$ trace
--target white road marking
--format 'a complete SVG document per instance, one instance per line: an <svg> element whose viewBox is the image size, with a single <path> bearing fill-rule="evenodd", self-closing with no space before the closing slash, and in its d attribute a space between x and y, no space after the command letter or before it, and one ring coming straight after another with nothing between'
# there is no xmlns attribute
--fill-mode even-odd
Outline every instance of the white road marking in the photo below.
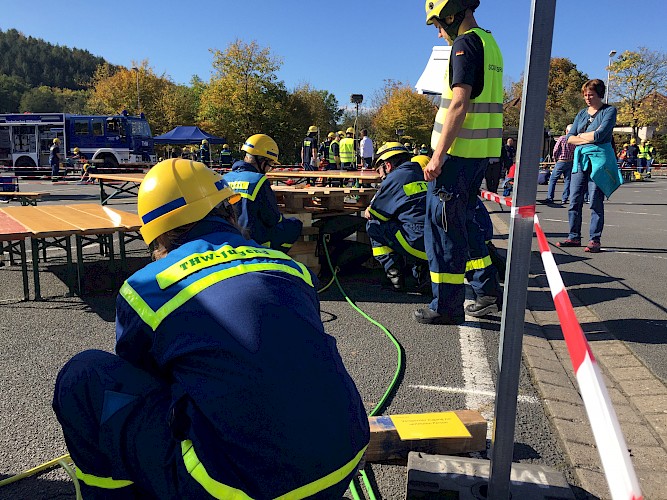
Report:
<svg viewBox="0 0 667 500"><path fill-rule="evenodd" d="M605 251L603 252L624 254L644 258L648 257L650 258L654 258L663 260L667 260L667 257L658 255L654 255L650 253L639 253L616 250L614 250L602 249Z"/></svg>
<svg viewBox="0 0 667 500"><path fill-rule="evenodd" d="M482 396L487 396L495 399L495 392L487 391L475 391L463 388L439 386L421 385L410 385L411 388L419 389L438 392L455 393L464 394L473 393ZM540 404L539 399L533 396L519 395L517 400L523 403Z"/></svg>
<svg viewBox="0 0 667 500"><path fill-rule="evenodd" d="M637 215L647 215L658 216L662 216L662 214L650 213L637 212L621 211L609 211L612 213L628 214Z"/></svg>

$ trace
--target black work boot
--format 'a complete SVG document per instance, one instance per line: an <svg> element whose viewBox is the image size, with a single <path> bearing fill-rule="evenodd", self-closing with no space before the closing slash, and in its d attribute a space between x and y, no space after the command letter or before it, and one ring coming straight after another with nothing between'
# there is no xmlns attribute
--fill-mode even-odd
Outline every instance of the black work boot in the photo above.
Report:
<svg viewBox="0 0 667 500"><path fill-rule="evenodd" d="M391 283L392 288L397 291L403 291L405 288L405 279L403 275L399 269L395 268L390 268L386 273L387 277Z"/></svg>
<svg viewBox="0 0 667 500"><path fill-rule="evenodd" d="M469 305L465 307L466 314L475 317L481 317L490 314L499 313L502 308L502 302L498 297L492 296L481 296L476 299L475 303Z"/></svg>
<svg viewBox="0 0 667 500"><path fill-rule="evenodd" d="M450 325L459 325L464 323L465 317L455 317L453 318L439 313L427 307L416 310L413 314L414 318L418 323L427 324Z"/></svg>
<svg viewBox="0 0 667 500"><path fill-rule="evenodd" d="M417 293L424 294L431 292L431 284L430 271L428 265L424 264L419 265L415 266L414 273L417 277L416 278L415 290Z"/></svg>

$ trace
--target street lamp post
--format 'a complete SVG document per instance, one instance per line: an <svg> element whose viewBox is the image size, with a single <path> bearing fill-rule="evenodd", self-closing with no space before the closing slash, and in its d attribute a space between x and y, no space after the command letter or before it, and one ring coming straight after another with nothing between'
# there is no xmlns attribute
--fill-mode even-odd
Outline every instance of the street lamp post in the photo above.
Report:
<svg viewBox="0 0 667 500"><path fill-rule="evenodd" d="M132 67L131 69L136 72L136 76L137 96L137 114L140 113L141 109L140 102L139 81L139 69L136 67Z"/></svg>
<svg viewBox="0 0 667 500"><path fill-rule="evenodd" d="M609 68L611 64L611 59L616 55L617 51L612 49L609 53L608 65L607 72L607 89L605 97L605 104L608 104L609 97L610 91L610 70Z"/></svg>

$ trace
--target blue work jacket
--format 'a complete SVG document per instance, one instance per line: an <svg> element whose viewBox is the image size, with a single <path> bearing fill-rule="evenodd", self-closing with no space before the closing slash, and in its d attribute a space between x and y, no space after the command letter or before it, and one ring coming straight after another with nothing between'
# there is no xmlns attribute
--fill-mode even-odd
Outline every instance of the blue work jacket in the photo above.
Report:
<svg viewBox="0 0 667 500"><path fill-rule="evenodd" d="M424 179L423 172L419 163L407 161L401 164L392 170L382 182L370 205L369 210L372 217L383 222L394 220L401 224L407 240L412 241L424 235L424 224L426 209L426 193L428 184Z"/></svg>
<svg viewBox="0 0 667 500"><path fill-rule="evenodd" d="M186 239L164 257L139 270L124 283L117 301L116 354L170 384L173 402L170 419L173 437L193 446L189 456L200 462L206 476L226 495L238 490L253 498L274 498L303 486L321 487L322 478L346 466L352 472L369 440L368 422L359 394L338 353L335 340L323 331L314 276L301 264L279 251L268 249L244 238L235 227L218 217L207 217L189 232Z"/></svg>
<svg viewBox="0 0 667 500"><path fill-rule="evenodd" d="M262 245L277 249L287 250L300 235L303 223L295 218L283 218L278 208L275 195L266 176L258 171L254 166L243 161L237 161L232 167L232 171L224 175L224 179L228 182L231 188L241 195L241 201L234 205L239 224L249 232L249 236Z"/></svg>

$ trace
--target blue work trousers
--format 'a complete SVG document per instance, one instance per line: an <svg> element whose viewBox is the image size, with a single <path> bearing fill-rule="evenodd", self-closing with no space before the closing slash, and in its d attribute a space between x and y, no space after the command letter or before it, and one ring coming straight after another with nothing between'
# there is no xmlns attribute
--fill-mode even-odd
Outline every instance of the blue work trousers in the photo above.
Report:
<svg viewBox="0 0 667 500"><path fill-rule="evenodd" d="M590 169L583 172L580 170L572 174L571 181L571 198L568 212L569 226L569 239L581 239L582 214L585 195L588 194L590 202L591 215L590 228L590 240L599 242L602 234L604 223L604 194L601 190L590 178Z"/></svg>
<svg viewBox="0 0 667 500"><path fill-rule="evenodd" d="M564 181L564 187L561 199L563 203L569 199L570 195L570 190L571 178L573 163L572 161L557 161L555 165L549 181L548 192L547 198L553 201L555 194L555 187L557 182L561 175L563 175Z"/></svg>
<svg viewBox="0 0 667 500"><path fill-rule="evenodd" d="M76 466L86 475L118 481L133 481L128 486L117 487L123 483L101 482L102 486L93 486L81 480L83 498L117 500L152 498L180 498L211 499L210 495L187 473L181 455L180 442L172 437L168 422L171 399L171 392L169 386L120 357L107 352L91 350L76 355L63 367L56 380L53 403L53 408L62 427L67 447Z"/></svg>
<svg viewBox="0 0 667 500"><path fill-rule="evenodd" d="M58 162L57 158L55 162L51 162L51 175L52 177L56 177L59 176L59 160Z"/></svg>
<svg viewBox="0 0 667 500"><path fill-rule="evenodd" d="M413 277L419 280L419 273L422 264L426 264L425 260L414 253L425 253L424 242L424 230L422 224L404 225L394 220L383 222L373 219L367 222L366 229L374 251L374 258L383 265L385 272L392 268L399 269L403 274L407 264L411 264ZM402 239L409 245L410 250L406 249L398 240L397 233L401 233ZM376 249L388 249L392 250L377 254Z"/></svg>
<svg viewBox="0 0 667 500"><path fill-rule="evenodd" d="M450 156L445 162L438 178L428 183L425 229L425 245L431 274L433 298L429 308L452 319L464 318L464 302L465 298L464 277L468 260L489 260L483 229L475 218L478 191L488 163L488 159L470 159ZM482 268L468 272L468 279L476 295L501 297L496 268L490 263ZM450 194L452 199L445 201Z"/></svg>

